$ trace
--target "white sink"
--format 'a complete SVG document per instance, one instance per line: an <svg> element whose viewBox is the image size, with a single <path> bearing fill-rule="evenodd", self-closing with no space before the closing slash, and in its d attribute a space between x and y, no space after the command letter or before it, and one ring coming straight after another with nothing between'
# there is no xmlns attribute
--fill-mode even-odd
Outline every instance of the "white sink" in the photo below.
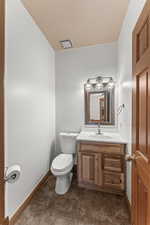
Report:
<svg viewBox="0 0 150 225"><path fill-rule="evenodd" d="M99 133L93 132L89 132L85 131L87 132L83 132L79 133L81 134L88 137L93 137L106 138L111 138L111 135L109 135L105 133L97 134Z"/></svg>
<svg viewBox="0 0 150 225"><path fill-rule="evenodd" d="M83 131L78 135L77 140L80 141L84 140L87 141L91 141L102 142L117 143L126 143L121 137L118 133L106 133L98 134L97 132L89 131L91 132Z"/></svg>
<svg viewBox="0 0 150 225"><path fill-rule="evenodd" d="M113 137L109 136L102 134L101 135L97 134L94 136L102 139L113 139L111 138Z"/></svg>
<svg viewBox="0 0 150 225"><path fill-rule="evenodd" d="M111 139L112 137L108 135L105 135L105 133L100 134L93 132L85 132L85 134L82 134L88 137L94 137L102 139Z"/></svg>

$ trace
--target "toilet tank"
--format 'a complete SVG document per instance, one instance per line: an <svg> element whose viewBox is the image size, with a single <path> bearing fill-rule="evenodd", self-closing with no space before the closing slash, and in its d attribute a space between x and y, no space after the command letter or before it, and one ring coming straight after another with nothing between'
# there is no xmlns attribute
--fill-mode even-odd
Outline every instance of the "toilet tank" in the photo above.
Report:
<svg viewBox="0 0 150 225"><path fill-rule="evenodd" d="M74 154L76 151L76 139L78 135L78 133L68 132L62 132L64 133L60 133L59 136L60 136L60 140L61 152L65 154Z"/></svg>

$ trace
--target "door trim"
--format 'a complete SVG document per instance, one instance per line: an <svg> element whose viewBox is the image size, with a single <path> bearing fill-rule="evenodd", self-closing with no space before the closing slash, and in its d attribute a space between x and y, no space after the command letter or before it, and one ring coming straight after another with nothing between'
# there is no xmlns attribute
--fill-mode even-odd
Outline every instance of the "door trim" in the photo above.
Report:
<svg viewBox="0 0 150 225"><path fill-rule="evenodd" d="M4 77L5 59L5 0L0 0L0 223L2 224L6 224L5 215L5 191L4 172L5 165L4 138Z"/></svg>

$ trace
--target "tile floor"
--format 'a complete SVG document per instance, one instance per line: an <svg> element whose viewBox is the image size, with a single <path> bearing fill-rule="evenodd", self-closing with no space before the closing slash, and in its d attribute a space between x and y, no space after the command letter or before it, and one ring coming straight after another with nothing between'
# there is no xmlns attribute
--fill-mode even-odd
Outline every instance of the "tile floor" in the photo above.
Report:
<svg viewBox="0 0 150 225"><path fill-rule="evenodd" d="M59 196L54 192L55 182L55 177L51 176L41 190L37 192L30 204L25 210L15 225L130 225L128 212L124 197L118 196L111 194L104 193L83 189L78 187L75 178L70 189L68 193L63 196Z"/></svg>

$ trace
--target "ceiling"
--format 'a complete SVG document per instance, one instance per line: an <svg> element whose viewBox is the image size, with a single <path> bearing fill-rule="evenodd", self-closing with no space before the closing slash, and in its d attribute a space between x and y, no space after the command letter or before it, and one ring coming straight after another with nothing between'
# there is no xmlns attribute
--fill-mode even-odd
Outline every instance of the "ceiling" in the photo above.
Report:
<svg viewBox="0 0 150 225"><path fill-rule="evenodd" d="M22 0L25 6L36 22L44 33L50 43L54 49L59 50L61 49L59 42L60 40L71 39L74 47L76 48L80 47L112 42L118 39L121 28L127 9L129 0Z"/></svg>

